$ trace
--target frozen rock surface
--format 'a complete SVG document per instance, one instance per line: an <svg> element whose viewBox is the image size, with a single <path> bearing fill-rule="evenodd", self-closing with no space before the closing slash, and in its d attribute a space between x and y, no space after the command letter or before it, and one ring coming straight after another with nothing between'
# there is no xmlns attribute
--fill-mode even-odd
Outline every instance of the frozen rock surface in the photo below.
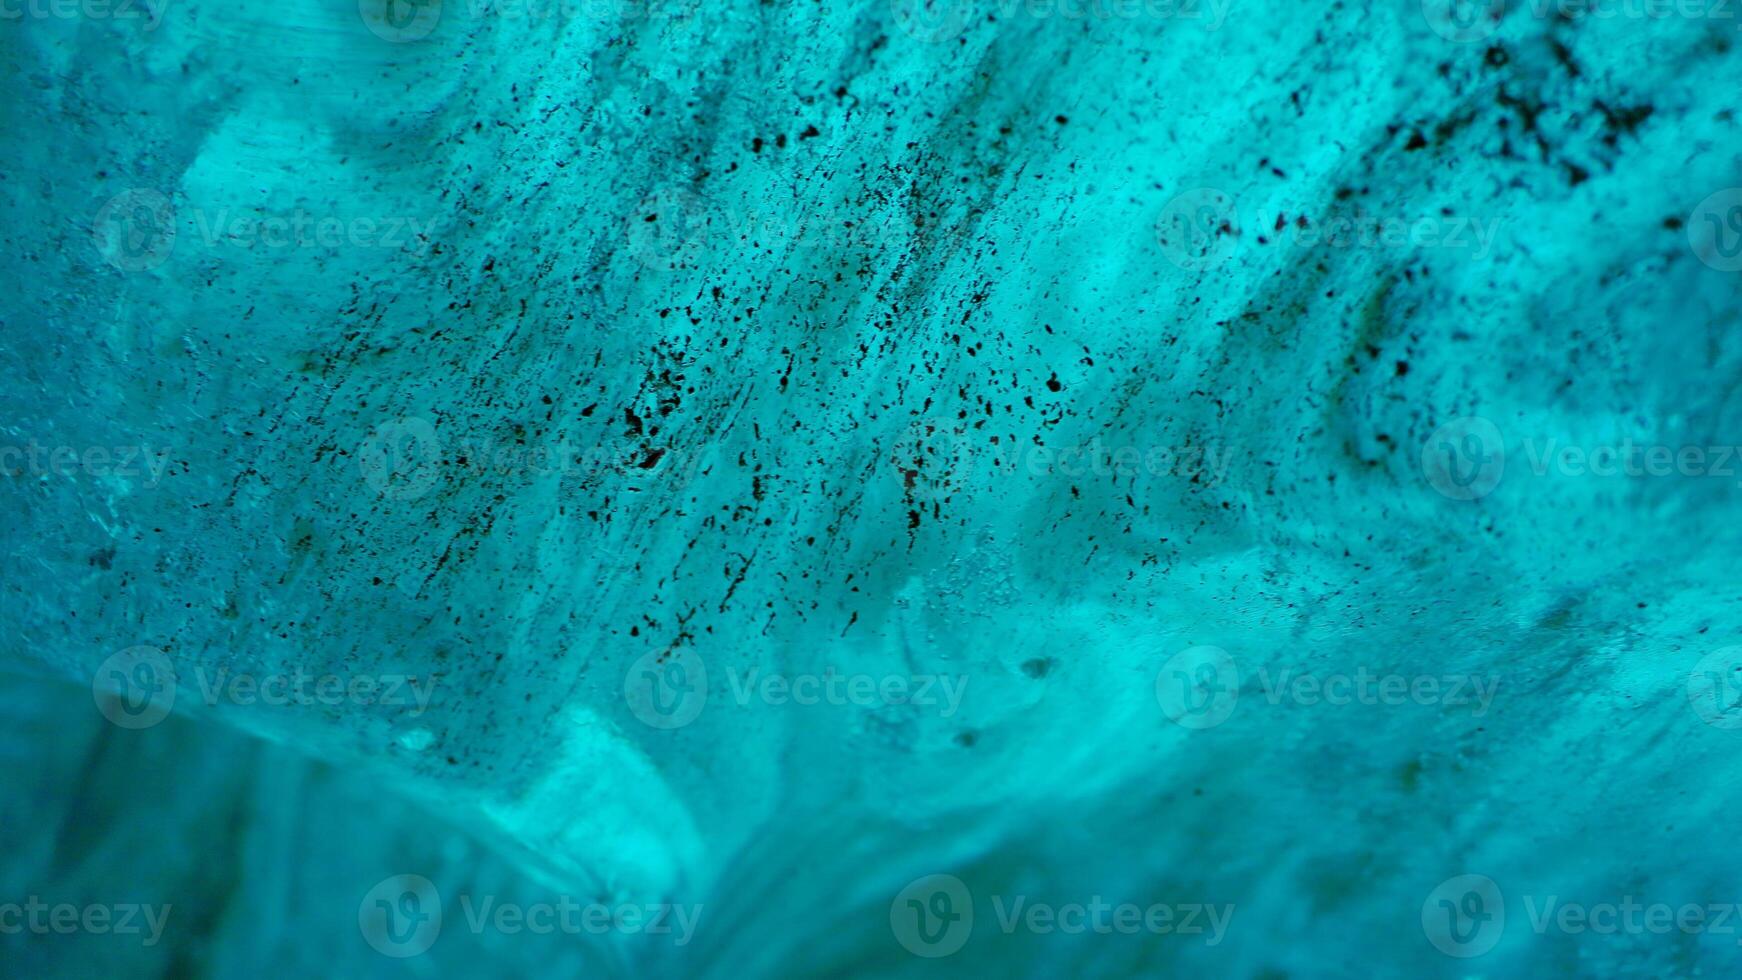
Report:
<svg viewBox="0 0 1742 980"><path fill-rule="evenodd" d="M1545 13L1541 4L1469 21L1417 3L1122 5L860 2L314 4L171 0L150 18L26 16L4 27L0 228L14 277L0 299L0 476L4 683L11 714L0 899L172 903L162 941L0 934L17 975L625 975L1361 976L1724 975L1736 967L1734 934L1534 928L1542 900L1713 905L1741 901L1724 815L1741 768L1734 713L1739 475L1719 471L1719 451L1742 440L1739 369L1737 18ZM469 924L479 900L702 906L689 942L627 930L545 936ZM1234 906L1224 934L1005 926L1016 896L1033 905ZM357 910L392 875L428 878L447 913L438 939L383 956ZM1431 923L1449 879L1488 877L1505 896L1504 931L1447 937ZM1710 447L1698 466L1599 476L1556 455L1565 447ZM973 926L917 935L903 915L963 908L961 892L902 889L930 874L959 878Z"/></svg>

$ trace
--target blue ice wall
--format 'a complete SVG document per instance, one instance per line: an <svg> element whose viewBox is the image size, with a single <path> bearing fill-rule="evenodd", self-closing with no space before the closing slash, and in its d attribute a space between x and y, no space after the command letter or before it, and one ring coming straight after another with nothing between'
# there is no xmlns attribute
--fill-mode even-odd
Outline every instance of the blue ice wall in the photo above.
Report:
<svg viewBox="0 0 1742 980"><path fill-rule="evenodd" d="M0 295L0 699L9 722L0 741L0 972L7 976L1226 976L1230 977L1729 976L1742 972L1742 872L1727 826L1742 774L1742 608L1734 576L1742 431L1742 136L1735 113L1742 17L1721 1L1287 4L1234 0L826 0L822 2L0 0L0 233L10 274Z"/></svg>

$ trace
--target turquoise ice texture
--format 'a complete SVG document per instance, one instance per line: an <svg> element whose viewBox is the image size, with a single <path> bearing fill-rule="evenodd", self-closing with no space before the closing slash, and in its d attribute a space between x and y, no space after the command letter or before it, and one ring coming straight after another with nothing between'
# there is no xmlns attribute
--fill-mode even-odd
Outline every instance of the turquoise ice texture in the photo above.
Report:
<svg viewBox="0 0 1742 980"><path fill-rule="evenodd" d="M1741 442L1739 19L1724 6L1387 3L739 0L703 4L271 2L2 3L0 495L0 699L0 975L24 977L1742 976L1742 868L1731 823L1742 770L1737 690L1741 470L1723 449ZM31 924L26 904L170 906L160 935ZM532 930L496 916L569 904L610 910L613 925ZM648 934L621 911L700 907L691 935Z"/></svg>

